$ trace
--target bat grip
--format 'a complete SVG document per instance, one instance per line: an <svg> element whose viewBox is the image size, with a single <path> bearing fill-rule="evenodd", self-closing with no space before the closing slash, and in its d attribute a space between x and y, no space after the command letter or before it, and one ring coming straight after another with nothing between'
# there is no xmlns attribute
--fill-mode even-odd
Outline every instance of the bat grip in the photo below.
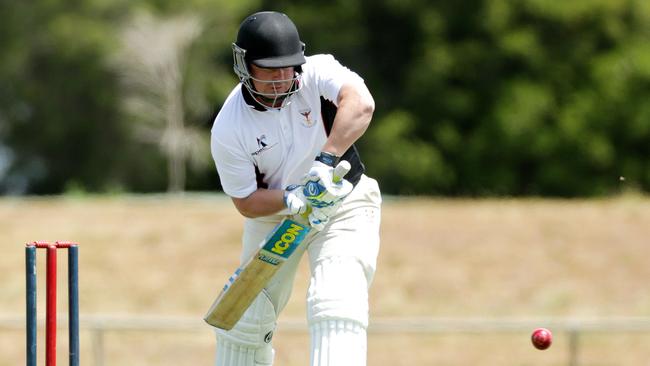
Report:
<svg viewBox="0 0 650 366"><path fill-rule="evenodd" d="M310 206L308 206L306 211L298 216L308 220L309 216L310 215L312 211L312 207Z"/></svg>
<svg viewBox="0 0 650 366"><path fill-rule="evenodd" d="M333 182L335 183L339 183L347 173L351 170L351 166L349 162L345 160L341 160L338 165L334 168L333 175Z"/></svg>

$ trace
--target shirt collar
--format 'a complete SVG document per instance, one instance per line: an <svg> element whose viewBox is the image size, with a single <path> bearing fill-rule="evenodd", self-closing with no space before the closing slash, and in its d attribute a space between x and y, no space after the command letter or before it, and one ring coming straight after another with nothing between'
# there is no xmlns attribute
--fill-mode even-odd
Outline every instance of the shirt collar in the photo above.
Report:
<svg viewBox="0 0 650 366"><path fill-rule="evenodd" d="M267 109L261 106L254 98L246 86L242 84L241 87L241 91L245 102L251 107L258 111L266 111Z"/></svg>

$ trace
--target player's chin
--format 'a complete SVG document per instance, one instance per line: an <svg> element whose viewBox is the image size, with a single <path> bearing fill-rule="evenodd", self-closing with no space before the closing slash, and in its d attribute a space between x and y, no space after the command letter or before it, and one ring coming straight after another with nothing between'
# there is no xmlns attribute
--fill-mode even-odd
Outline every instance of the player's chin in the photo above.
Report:
<svg viewBox="0 0 650 366"><path fill-rule="evenodd" d="M276 108L282 106L284 101L286 98L285 94L284 96L279 96L275 98L271 98L263 96L258 96L257 99L263 104L267 106Z"/></svg>

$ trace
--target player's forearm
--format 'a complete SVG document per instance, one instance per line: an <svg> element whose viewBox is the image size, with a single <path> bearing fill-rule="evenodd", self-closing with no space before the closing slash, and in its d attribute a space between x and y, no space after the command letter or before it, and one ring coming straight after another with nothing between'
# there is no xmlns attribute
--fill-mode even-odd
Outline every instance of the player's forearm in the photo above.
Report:
<svg viewBox="0 0 650 366"><path fill-rule="evenodd" d="M364 85L344 84L339 93L338 108L331 132L322 150L340 156L348 150L352 144L364 134L370 123L374 110L374 101L370 93Z"/></svg>
<svg viewBox="0 0 650 366"><path fill-rule="evenodd" d="M271 215L276 213L286 208L284 201L284 191L280 190L258 189L246 198L232 198L236 208L242 215L249 218L253 218Z"/></svg>

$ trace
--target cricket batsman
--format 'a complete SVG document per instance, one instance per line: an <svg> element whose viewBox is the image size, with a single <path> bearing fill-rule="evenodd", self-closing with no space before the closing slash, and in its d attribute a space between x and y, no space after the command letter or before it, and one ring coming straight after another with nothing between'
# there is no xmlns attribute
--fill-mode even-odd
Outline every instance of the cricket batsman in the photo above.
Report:
<svg viewBox="0 0 650 366"><path fill-rule="evenodd" d="M375 272L378 253L381 197L377 182L364 174L364 167L354 143L368 129L374 110L374 101L361 76L341 65L332 55L323 54L304 56L305 47L294 24L286 14L266 11L250 15L241 24L233 47L234 69L240 81L228 96L214 122L211 137L211 150L224 192L231 197L236 208L245 218L240 261L244 262L259 249L259 245L284 217L304 215L312 228L304 243L278 271L231 330L216 329L216 366L252 366L273 365L272 339L278 316L288 301L299 261L306 250L309 260L311 277L306 300L308 326L311 334L311 366L366 366L368 319L369 315L368 292ZM349 161L351 168L343 180L333 178L334 169L341 160ZM307 185L317 190L304 190Z"/></svg>

